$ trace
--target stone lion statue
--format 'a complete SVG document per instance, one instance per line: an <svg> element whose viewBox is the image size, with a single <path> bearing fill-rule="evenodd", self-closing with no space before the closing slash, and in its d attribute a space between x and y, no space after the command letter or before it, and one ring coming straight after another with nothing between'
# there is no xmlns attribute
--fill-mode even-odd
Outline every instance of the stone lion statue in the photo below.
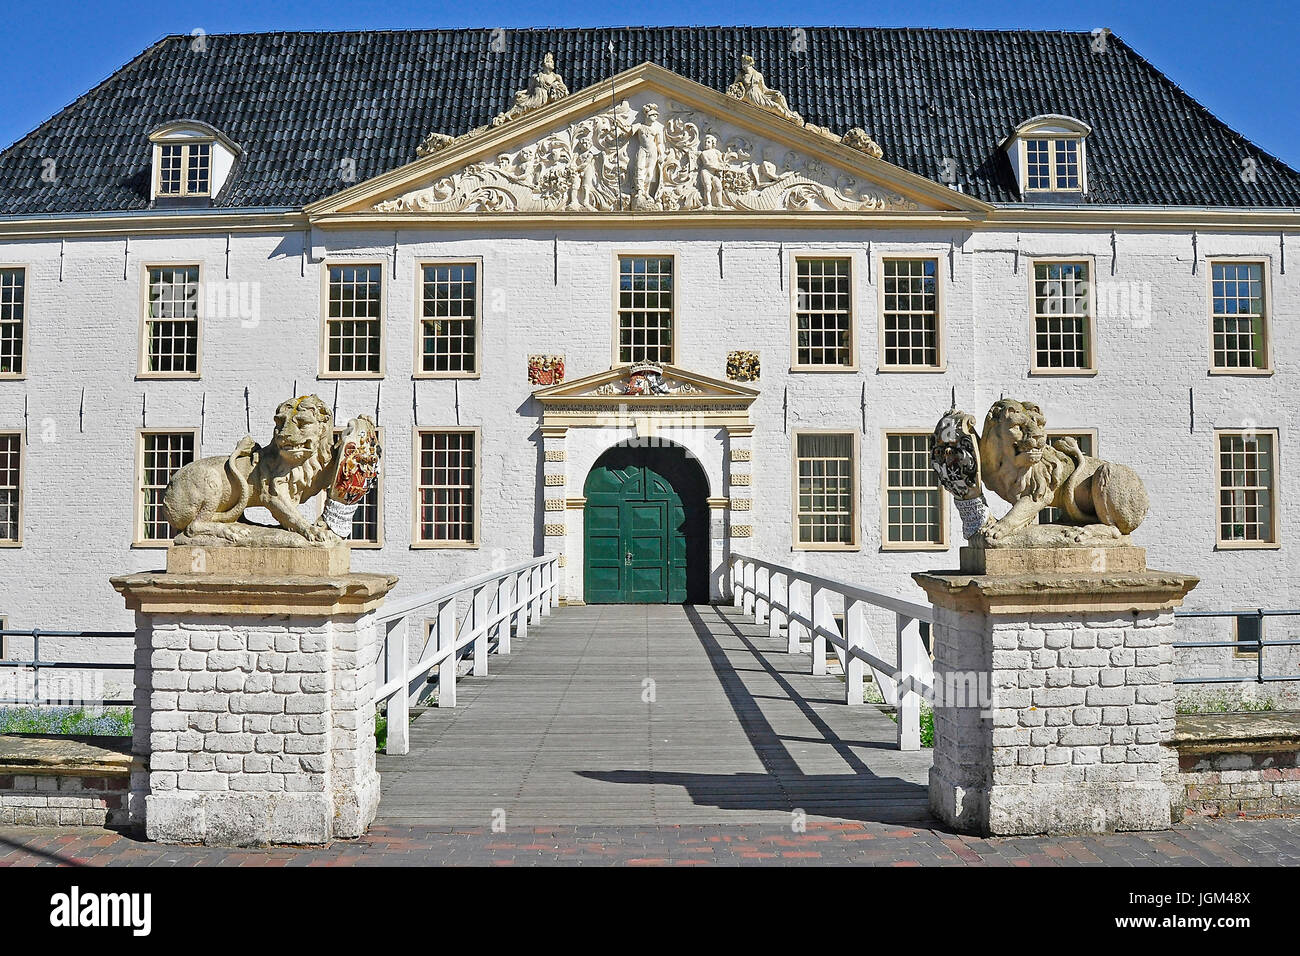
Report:
<svg viewBox="0 0 1300 956"><path fill-rule="evenodd" d="M262 446L249 437L242 438L230 455L204 458L182 467L172 477L164 493L162 507L169 522L177 533L175 543L207 546L233 544L290 547L333 544L343 540L321 517L313 522L304 517L300 506L321 492L329 490L338 469L332 411L318 396L311 395L285 401L275 411L271 443ZM276 528L246 520L246 509L265 506L280 527ZM375 426L365 415L351 425L368 424L372 432Z"/></svg>
<svg viewBox="0 0 1300 956"><path fill-rule="evenodd" d="M942 483L956 497L966 538L982 537L985 544L1007 543L1030 532L1042 510L1050 506L1061 510L1072 543L1128 535L1140 525L1149 510L1149 499L1141 479L1132 468L1083 454L1074 438L1061 438L1049 444L1044 413L1036 404L1003 398L993 405L986 416L982 437L974 431L974 418L954 408L941 419L935 433L931 459ZM990 516L980 488L986 486L1012 506L1006 515L996 521Z"/></svg>

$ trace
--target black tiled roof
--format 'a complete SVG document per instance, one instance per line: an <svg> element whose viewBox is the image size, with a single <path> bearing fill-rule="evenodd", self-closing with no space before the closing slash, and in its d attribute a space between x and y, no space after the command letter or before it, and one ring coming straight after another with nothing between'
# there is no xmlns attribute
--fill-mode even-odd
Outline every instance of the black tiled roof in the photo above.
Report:
<svg viewBox="0 0 1300 956"><path fill-rule="evenodd" d="M1088 33L927 29L805 28L806 51L796 52L791 28L700 28L552 29L506 32L503 52L493 52L493 31L478 30L210 35L198 53L187 35L164 38L0 155L0 215L147 209L150 153L146 134L165 121L204 120L240 143L246 152L215 204L226 207L298 207L341 190L341 161L353 159L358 182L409 162L427 132L464 133L502 111L549 51L571 91L582 89L647 60L721 92L733 79L737 55L750 52L767 80L809 121L839 132L860 125L882 144L888 161L936 179L944 157L953 157L967 193L994 203L1018 202L1009 164L997 145L1019 122L1039 114L1064 113L1090 123L1088 203L1265 207L1300 206L1300 174L1232 131L1116 36L1098 53ZM1242 161L1257 160L1255 183L1242 181ZM55 159L56 181L41 179L46 159Z"/></svg>

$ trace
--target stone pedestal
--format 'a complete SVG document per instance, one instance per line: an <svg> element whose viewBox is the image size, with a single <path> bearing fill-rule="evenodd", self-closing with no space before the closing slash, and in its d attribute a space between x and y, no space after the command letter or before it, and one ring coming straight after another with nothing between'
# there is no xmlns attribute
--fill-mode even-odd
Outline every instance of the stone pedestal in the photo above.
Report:
<svg viewBox="0 0 1300 956"><path fill-rule="evenodd" d="M270 842L309 844L362 835L374 817L380 799L374 740L374 674L383 639L374 614L397 579L393 576L348 573L348 549L340 548L171 548L167 572L131 574L111 580L136 615L135 753L147 757L148 769L133 775L130 803L131 819L159 842L251 845Z"/></svg>
<svg viewBox="0 0 1300 956"><path fill-rule="evenodd" d="M1173 610L1198 580L1191 576L1146 570L1141 548L1059 548L1064 553L1016 555L1015 549L964 549L963 571L914 574L934 605L935 754L930 777L930 808L941 820L959 830L987 835L1045 834L1163 829L1171 824L1169 780L1176 774L1177 756L1169 745L1175 725L1172 676ZM1075 570L1011 572L1045 566ZM987 567L997 567L1000 573L969 573Z"/></svg>

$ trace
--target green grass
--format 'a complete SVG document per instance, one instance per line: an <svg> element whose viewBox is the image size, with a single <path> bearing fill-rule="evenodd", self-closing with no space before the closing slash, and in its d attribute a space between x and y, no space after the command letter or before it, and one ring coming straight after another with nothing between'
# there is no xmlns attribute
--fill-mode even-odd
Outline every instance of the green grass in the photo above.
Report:
<svg viewBox="0 0 1300 956"><path fill-rule="evenodd" d="M934 715L932 707L928 704L923 702L920 707L919 722L921 748L934 748ZM897 724L897 713L891 710L887 715Z"/></svg>
<svg viewBox="0 0 1300 956"><path fill-rule="evenodd" d="M106 708L97 713L92 713L82 708L61 707L51 708L22 707L18 708L0 708L0 733L21 734L74 735L131 736L133 729L133 718L131 710L126 708Z"/></svg>
<svg viewBox="0 0 1300 956"><path fill-rule="evenodd" d="M1177 715L1221 714L1248 712L1268 712L1277 709L1273 698L1256 698L1234 697L1224 693L1211 697L1177 702L1176 711Z"/></svg>

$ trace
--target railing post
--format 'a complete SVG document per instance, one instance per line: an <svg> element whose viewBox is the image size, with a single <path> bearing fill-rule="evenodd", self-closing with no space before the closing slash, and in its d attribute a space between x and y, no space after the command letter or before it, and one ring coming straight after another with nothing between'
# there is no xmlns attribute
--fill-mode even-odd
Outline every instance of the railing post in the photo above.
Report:
<svg viewBox="0 0 1300 956"><path fill-rule="evenodd" d="M512 580L513 576L507 574L497 581L497 613L502 619L498 627L498 654L507 654L511 653L512 622L515 615L512 609L514 601Z"/></svg>
<svg viewBox="0 0 1300 956"><path fill-rule="evenodd" d="M837 628L830 606L830 592L824 588L814 588L812 592L812 616L813 624L811 646L812 659L811 664L811 673L817 677L826 674L826 656L827 650L826 631Z"/></svg>
<svg viewBox="0 0 1300 956"><path fill-rule="evenodd" d="M920 696L915 687L915 680L919 671L920 654L922 650L919 623L916 619L896 613L897 669L897 728L898 748L902 751L915 751L920 749Z"/></svg>
<svg viewBox="0 0 1300 956"><path fill-rule="evenodd" d="M542 583L542 572L540 566L535 565L530 571L529 593L529 616L531 624L540 624L542 613L541 605Z"/></svg>
<svg viewBox="0 0 1300 956"><path fill-rule="evenodd" d="M531 579L530 571L525 570L514 574L514 603L523 605L515 612L516 636L521 639L526 638L528 634L529 616L529 602L528 598Z"/></svg>
<svg viewBox="0 0 1300 956"><path fill-rule="evenodd" d="M748 617L753 614L755 605L755 584L756 566L752 561L745 564L743 577L744 597L742 612L744 616Z"/></svg>
<svg viewBox="0 0 1300 956"><path fill-rule="evenodd" d="M743 603L743 559L735 558L731 565L731 581L733 605L736 608L741 608Z"/></svg>
<svg viewBox="0 0 1300 956"><path fill-rule="evenodd" d="M861 705L864 701L864 682L865 662L855 655L856 651L866 646L866 605L860 601L849 601L845 609L845 638L847 645L844 662L845 680L845 705Z"/></svg>
<svg viewBox="0 0 1300 956"><path fill-rule="evenodd" d="M553 557L547 561L547 566L549 577L549 598L548 609L543 613L549 613L549 608L555 608L559 606L559 591L558 558Z"/></svg>
<svg viewBox="0 0 1300 956"><path fill-rule="evenodd" d="M805 622L811 620L810 586L791 575L788 582L789 604L789 615L787 629L787 652L793 654L800 653L800 646L808 632L808 627Z"/></svg>
<svg viewBox="0 0 1300 956"><path fill-rule="evenodd" d="M385 683L396 678L401 682L395 693L388 699L387 716L387 733L385 753L389 755L406 755L409 751L409 699L406 675L409 667L409 642L407 618L403 617L388 623L385 645L385 662L386 666Z"/></svg>
<svg viewBox="0 0 1300 956"><path fill-rule="evenodd" d="M542 577L541 612L544 616L549 616L552 608L551 596L553 576L553 570L549 561L541 564Z"/></svg>
<svg viewBox="0 0 1300 956"><path fill-rule="evenodd" d="M491 597L488 586L484 585L473 590L471 614L472 631L478 631L478 635L473 641L473 677L487 676L487 661L489 634L490 630L486 625L490 615L490 605Z"/></svg>
<svg viewBox="0 0 1300 956"><path fill-rule="evenodd" d="M772 572L770 576L770 588L771 596L769 602L768 631L770 638L778 638L782 627L788 623L788 578L786 574L781 572Z"/></svg>
<svg viewBox="0 0 1300 956"><path fill-rule="evenodd" d="M756 587L755 610L755 623L760 625L767 622L770 610L770 584L771 572L769 568L765 566L757 569L755 577Z"/></svg>
<svg viewBox="0 0 1300 956"><path fill-rule="evenodd" d="M438 707L455 707L457 698L456 690L458 663L458 656L454 650L457 633L456 607L454 598L448 598L438 609L436 622L437 644L439 651L447 651L448 655L439 665L439 678Z"/></svg>

